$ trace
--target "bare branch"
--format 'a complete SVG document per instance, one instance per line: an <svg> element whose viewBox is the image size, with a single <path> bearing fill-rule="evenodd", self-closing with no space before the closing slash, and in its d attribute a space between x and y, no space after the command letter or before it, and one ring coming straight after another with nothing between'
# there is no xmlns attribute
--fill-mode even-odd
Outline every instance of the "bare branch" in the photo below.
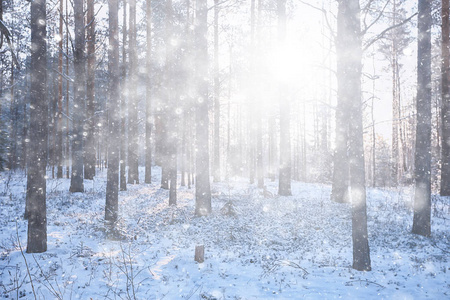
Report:
<svg viewBox="0 0 450 300"><path fill-rule="evenodd" d="M417 12L415 13L406 19L399 23L389 27L383 30L383 31L373 38L366 43L363 48L363 51L365 51L373 44L380 39L384 37L385 34L394 29L402 26L407 23L414 17L419 13Z"/></svg>
<svg viewBox="0 0 450 300"><path fill-rule="evenodd" d="M385 9L386 11L387 6L390 2L390 0L388 0L379 14L371 24L367 26L364 27L366 28L362 31L362 35L366 34L369 29L379 21L379 19L383 16Z"/></svg>

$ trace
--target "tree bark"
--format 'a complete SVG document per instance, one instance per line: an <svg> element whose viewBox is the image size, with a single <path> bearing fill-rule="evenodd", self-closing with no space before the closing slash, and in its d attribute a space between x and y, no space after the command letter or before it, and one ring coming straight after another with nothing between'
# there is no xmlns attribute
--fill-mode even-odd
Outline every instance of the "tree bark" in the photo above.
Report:
<svg viewBox="0 0 450 300"><path fill-rule="evenodd" d="M177 195L176 191L177 187L177 159L178 137L178 117L176 111L178 103L177 102L177 91L175 79L175 55L174 46L172 43L174 33L173 30L173 24L174 20L173 11L172 0L167 0L166 3L166 80L166 95L167 97L164 112L164 117L166 121L165 127L166 131L165 134L166 152L162 155L166 157L166 163L163 167L163 169L167 175L166 179L169 185L169 205L176 205L177 201Z"/></svg>
<svg viewBox="0 0 450 300"><path fill-rule="evenodd" d="M353 268L360 271L371 271L371 266L370 253L368 241L366 202L365 171L362 112L361 85L362 55L362 49L361 42L362 34L360 28L360 11L359 0L340 0L338 10L338 27L336 49L338 65L338 76L343 76L341 79L339 89L340 100L345 103L350 111L349 126L349 160L352 213Z"/></svg>
<svg viewBox="0 0 450 300"><path fill-rule="evenodd" d="M197 46L195 57L197 94L196 121L196 168L195 185L196 189L195 193L196 201L195 214L199 216L209 215L211 212L211 197L209 169L209 127L208 104L208 83L207 79L208 69L207 28L207 0L196 0L196 11L195 44Z"/></svg>
<svg viewBox="0 0 450 300"><path fill-rule="evenodd" d="M72 168L70 192L84 192L83 175L83 155L83 140L84 112L86 91L85 46L85 33L84 10L84 0L74 0L75 28L74 62L75 77L74 90L73 121L72 154Z"/></svg>
<svg viewBox="0 0 450 300"><path fill-rule="evenodd" d="M119 51L118 28L118 0L111 0L108 2L109 8L109 42L108 59L109 63L108 67L110 76L109 81L109 94L108 109L110 113L108 120L108 160L107 181L106 192L105 215L105 220L112 223L118 220L118 201L119 179L119 157L121 140L119 135L121 118L118 114L120 111L119 94L120 96L119 83Z"/></svg>
<svg viewBox="0 0 450 300"><path fill-rule="evenodd" d="M417 87L416 108L417 112L415 158L415 184L414 207L414 212L412 233L427 236L431 236L431 227L430 223L431 215L431 21L431 1L427 0L418 0L418 52Z"/></svg>
<svg viewBox="0 0 450 300"><path fill-rule="evenodd" d="M46 21L46 0L36 0L31 3L31 43L35 46L31 48L31 77L30 104L34 109L30 109L30 144L28 156L27 188L26 199L27 207L26 216L28 220L27 253L39 253L47 251L47 230L46 207L46 175L47 153L47 137L48 139L47 118L48 108L46 91L47 79L47 68Z"/></svg>
<svg viewBox="0 0 450 300"><path fill-rule="evenodd" d="M95 42L96 37L95 32L95 22L96 24L94 6L94 0L88 0L87 5L87 78L86 107L87 111L86 116L87 119L85 132L88 134L85 137L85 145L84 150L85 154L84 169L84 178L92 180L95 176L96 154L95 143L96 137L95 133L96 129L95 114L95 71L96 65Z"/></svg>
<svg viewBox="0 0 450 300"><path fill-rule="evenodd" d="M286 87L281 83L279 87L280 96L280 159L279 182L278 194L281 196L288 196L292 195L291 190L291 164L290 121L290 102L288 96L285 92ZM281 45L285 42L286 30L286 0L278 0L277 4L278 16L278 38Z"/></svg>
<svg viewBox="0 0 450 300"><path fill-rule="evenodd" d="M60 39L58 45L59 49L58 58L58 70L59 74L58 79L58 101L57 124L56 148L57 166L57 178L63 178L63 127L62 112L63 90L63 35L63 19L64 1L60 0L59 13L59 37Z"/></svg>
<svg viewBox="0 0 450 300"><path fill-rule="evenodd" d="M263 157L262 124L262 113L263 105L259 104L256 108L256 170L257 184L258 188L264 188L264 178ZM261 38L262 5L261 0L258 0L258 11L256 29L256 34L254 44L255 47L257 44L257 49L255 48L252 56L253 64L253 68L252 68L254 84L253 88L260 89L255 85L258 81L257 74L260 72L256 69L259 63L255 64L256 58L259 58L259 53ZM258 92L258 98L260 95Z"/></svg>
<svg viewBox="0 0 450 300"><path fill-rule="evenodd" d="M399 114L400 108L398 88L398 53L397 40L394 35L394 37L392 40L392 62L392 109L392 138L391 145L392 149L391 160L391 186L396 187L398 184L399 156ZM397 26L396 16L397 18L397 9L396 0L393 0L393 22L392 26Z"/></svg>
<svg viewBox="0 0 450 300"><path fill-rule="evenodd" d="M440 193L441 196L450 196L450 91L449 86L450 82L449 78L450 74L449 70L450 66L449 59L450 61L450 42L449 38L450 34L449 9L449 0L442 0L442 10L441 14L442 20L442 46L441 53L442 57L441 76L441 96L442 100L441 115L442 132L441 160L441 170Z"/></svg>
<svg viewBox="0 0 450 300"><path fill-rule="evenodd" d="M65 154L66 176L68 179L71 173L70 170L70 160L72 159L71 155L70 138L70 127L69 118L66 118L66 137ZM66 116L69 116L69 91L70 87L69 72L69 55L66 56L65 73L67 79L66 82L66 92L65 90L66 101L65 106ZM66 20L66 30L65 43L66 53L69 54L69 32L67 23L69 18L68 8L69 4L69 0L66 0L65 12Z"/></svg>
<svg viewBox="0 0 450 300"><path fill-rule="evenodd" d="M220 85L219 62L219 0L214 0L214 157L213 176L214 182L220 182Z"/></svg>
<svg viewBox="0 0 450 300"><path fill-rule="evenodd" d="M335 141L335 148L333 160L333 177L331 199L336 202L341 203L345 203L350 202L348 191L349 177L348 145L349 126L348 121L350 117L349 113L350 107L350 99L347 94L349 89L346 77L346 71L345 59L342 54L337 56L337 72L338 92L336 112ZM338 51L344 52L347 46L345 38L346 32L346 27L347 9L344 5L343 1L338 2L342 10L339 12L340 18L338 18L338 36L337 45ZM339 28L341 28L341 35L339 32ZM361 32L359 28L357 32Z"/></svg>
<svg viewBox="0 0 450 300"><path fill-rule="evenodd" d="M146 0L146 19L147 25L146 40L147 44L146 63L147 74L146 91L146 120L145 127L146 125L145 133L146 131L145 146L145 177L144 182L148 184L151 183L152 150L151 147L152 119L152 100L151 96L152 88L151 80L152 64L152 60L151 56L152 46L151 34L152 30L152 17L151 0Z"/></svg>
<svg viewBox="0 0 450 300"><path fill-rule="evenodd" d="M127 68L126 50L127 36L127 19L126 8L127 0L123 0L123 20L122 24L123 28L122 35L122 56L121 75L121 79L120 83L121 87L121 97L120 101L121 119L120 134L121 138L120 147L120 172L119 170L120 191L126 191L127 189L126 169L127 161L127 147L126 124L126 101L125 96L126 92Z"/></svg>
<svg viewBox="0 0 450 300"><path fill-rule="evenodd" d="M138 152L139 148L138 139L138 115L137 86L138 74L136 40L137 36L136 27L136 0L130 0L129 3L130 8L129 25L129 55L130 59L129 84L128 122L129 126L128 131L128 183L133 184L139 184L139 173L138 169L139 161Z"/></svg>

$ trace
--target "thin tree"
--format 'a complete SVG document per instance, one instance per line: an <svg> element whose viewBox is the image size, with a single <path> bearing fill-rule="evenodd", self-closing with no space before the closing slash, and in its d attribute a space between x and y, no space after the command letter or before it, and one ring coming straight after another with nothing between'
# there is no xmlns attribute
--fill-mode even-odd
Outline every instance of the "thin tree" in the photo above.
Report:
<svg viewBox="0 0 450 300"><path fill-rule="evenodd" d="M67 79L66 82L65 99L66 97L65 110L66 116L69 116L69 92L70 88L69 65L69 32L68 28L69 12L68 5L69 7L69 0L66 0L65 12L66 20L65 25L66 23L65 45L66 53L65 74ZM69 161L72 159L70 151L70 127L69 118L66 118L66 130L65 139L66 137L65 153L66 177L69 178L71 173L70 172L70 165Z"/></svg>
<svg viewBox="0 0 450 300"><path fill-rule="evenodd" d="M291 159L290 126L290 104L288 96L284 91L284 88L281 83L279 89L280 93L279 98L280 110L280 161L278 194L281 196L291 196ZM278 40L281 45L285 42L286 30L286 0L277 0L278 26Z"/></svg>
<svg viewBox="0 0 450 300"><path fill-rule="evenodd" d="M391 185L395 188L398 184L399 156L399 125L400 103L398 83L399 70L398 55L398 40L395 35L393 35L392 42L391 56L392 72L392 134L391 145L392 149L391 160ZM392 26L396 26L397 22L397 1L393 0L392 4L393 6L393 22Z"/></svg>
<svg viewBox="0 0 450 300"><path fill-rule="evenodd" d="M208 26L207 21L207 0L196 0L196 11L195 34L194 38L196 47L195 56L195 62L197 95L196 118L196 158L195 193L196 201L195 214L199 216L209 215L211 212L211 199L209 161L209 127L208 104L208 82L207 78L208 68L207 30Z"/></svg>
<svg viewBox="0 0 450 300"><path fill-rule="evenodd" d="M152 120L152 102L151 95L152 89L151 80L152 60L151 56L152 46L151 31L152 33L152 17L151 0L146 0L146 19L147 25L146 40L147 44L146 63L147 74L146 91L146 120L145 127L146 125L145 134L146 138L145 139L145 183L151 183L152 150L151 147Z"/></svg>
<svg viewBox="0 0 450 300"><path fill-rule="evenodd" d="M47 153L47 139L48 135L47 120L48 108L46 91L47 79L47 68L46 19L46 0L36 0L31 3L31 42L33 46L31 49L31 76L30 105L35 108L30 110L30 143L33 147L28 147L29 151L28 155L27 190L26 197L27 207L26 216L28 220L27 253L39 253L47 251L47 230L46 207L46 175Z"/></svg>
<svg viewBox="0 0 450 300"><path fill-rule="evenodd" d="M366 202L365 173L362 112L361 82L362 62L362 47L361 42L362 36L360 26L360 11L359 0L340 0L338 8L336 50L337 58L338 94L345 106L350 111L348 136L349 142L349 160L352 213L353 268L360 271L371 271L371 266L370 253L368 241Z"/></svg>
<svg viewBox="0 0 450 300"><path fill-rule="evenodd" d="M73 119L72 168L70 192L84 192L83 175L84 156L83 149L83 139L85 112L84 108L85 104L86 89L85 46L85 33L84 10L84 0L74 0L75 39L74 50L74 69L75 73L74 92Z"/></svg>
<svg viewBox="0 0 450 300"><path fill-rule="evenodd" d="M442 38L441 53L442 57L441 78L441 91L442 105L441 110L442 130L441 163L441 171L440 194L442 196L450 196L450 91L449 86L450 82L449 78L450 74L449 70L450 66L449 59L450 61L450 38L449 40L450 33L449 10L449 0L442 0L442 9L441 13L442 21Z"/></svg>
<svg viewBox="0 0 450 300"><path fill-rule="evenodd" d="M108 2L109 8L109 48L108 52L109 86L109 93L108 108L109 112L108 127L108 161L107 180L106 193L105 216L105 220L112 223L116 221L118 217L118 201L119 179L119 169L120 135L116 134L120 131L121 119L119 115L120 109L119 97L120 93L119 76L119 51L118 28L118 0L111 0Z"/></svg>
<svg viewBox="0 0 450 300"><path fill-rule="evenodd" d="M256 107L256 172L257 182L258 188L264 188L264 179L263 156L263 145L262 122L262 104ZM253 41L254 44L258 43L258 47L257 51L259 52L259 45L261 38L261 32L262 10L262 5L261 0L258 0L258 12L256 28L256 41ZM254 80L257 73L255 64L252 69ZM254 62L259 53L258 54L254 52L252 56L253 63ZM257 94L258 96L261 94Z"/></svg>
<svg viewBox="0 0 450 300"><path fill-rule="evenodd" d="M173 36L174 32L173 28L174 16L172 0L166 0L166 65L165 69L166 97L167 97L163 112L165 121L165 147L166 151L163 155L165 163L162 167L167 171L167 178L169 185L169 205L176 205L177 199L177 152L178 136L177 115L175 111L177 106L177 93L175 85L175 54L173 42Z"/></svg>
<svg viewBox="0 0 450 300"><path fill-rule="evenodd" d="M133 184L139 184L139 180L138 165L139 165L138 152L139 147L138 140L138 111L137 104L138 106L137 95L138 67L136 43L137 34L136 29L136 0L129 0L129 7L130 11L129 20L129 62L130 66L129 73L129 84L128 121L129 126L128 129L128 183Z"/></svg>
<svg viewBox="0 0 450 300"><path fill-rule="evenodd" d="M427 0L418 0L418 41L417 88L416 107L417 113L415 159L415 184L414 207L414 212L412 233L430 237L431 231L431 227L430 223L431 215L431 25L432 21L431 14L431 1Z"/></svg>
<svg viewBox="0 0 450 300"><path fill-rule="evenodd" d="M126 140L127 142L126 129L126 104L125 95L127 75L126 43L127 41L127 10L126 8L127 0L123 0L123 4L122 41L122 51L121 74L121 78L120 82L121 88L120 108L121 112L121 119L120 134L121 138L120 147L120 174L119 172L120 190L122 191L127 191L126 172L127 151L127 147Z"/></svg>
<svg viewBox="0 0 450 300"><path fill-rule="evenodd" d="M213 176L214 182L220 182L220 85L219 62L219 0L214 0L214 157Z"/></svg>
<svg viewBox="0 0 450 300"><path fill-rule="evenodd" d="M87 3L87 77L86 106L86 125L85 133L86 131L84 151L85 155L84 166L84 178L92 180L95 175L95 165L96 155L95 142L96 138L95 133L95 73L96 64L95 43L96 36L95 31L95 23L96 25L94 6L94 0L88 0Z"/></svg>
<svg viewBox="0 0 450 300"><path fill-rule="evenodd" d="M57 171L57 178L63 178L63 131L62 112L63 90L63 19L64 1L60 0L59 13L59 40L58 45L59 49L58 58L58 74L59 72L58 81L58 101L57 124L56 149Z"/></svg>

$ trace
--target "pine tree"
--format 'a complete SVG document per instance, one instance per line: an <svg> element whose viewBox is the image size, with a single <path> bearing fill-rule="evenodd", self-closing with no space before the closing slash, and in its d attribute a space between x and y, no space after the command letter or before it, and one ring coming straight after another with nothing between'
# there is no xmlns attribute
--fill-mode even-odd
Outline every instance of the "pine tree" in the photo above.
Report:
<svg viewBox="0 0 450 300"><path fill-rule="evenodd" d="M340 0L339 2L337 19L338 25L336 44L336 49L338 69L337 75L339 80L338 93L340 99L345 105L345 109L349 109L349 117L348 121L349 125L348 137L349 143L349 161L352 214L353 267L355 269L361 271L371 271L371 266L370 253L368 241L365 175L362 111L361 84L362 62L362 53L360 21L360 11L359 0Z"/></svg>
<svg viewBox="0 0 450 300"><path fill-rule="evenodd" d="M152 97L151 93L152 89L151 81L152 59L151 55L152 47L152 40L151 36L152 28L152 17L151 0L146 0L146 15L147 29L146 36L147 48L146 59L147 76L146 93L146 118L145 127L146 125L145 134L145 154L146 152L145 161L145 183L151 183L151 179L152 153L151 144L152 122Z"/></svg>
<svg viewBox="0 0 450 300"><path fill-rule="evenodd" d="M119 56L118 25L118 0L111 0L108 2L109 8L109 36L108 67L110 76L109 81L109 91L108 110L110 111L108 123L108 161L107 180L106 193L105 216L105 220L109 222L115 222L118 217L118 201L119 179L119 161L120 145L121 141L118 132L120 132L121 119L119 115L120 109L119 97L120 93L119 70Z"/></svg>
<svg viewBox="0 0 450 300"><path fill-rule="evenodd" d="M96 37L95 30L96 21L94 7L94 0L88 0L87 4L87 80L86 107L86 124L85 133L86 131L84 151L85 155L84 164L84 178L92 180L95 175L95 166L96 155L95 139L96 141L95 128L95 74L96 64L95 41Z"/></svg>
<svg viewBox="0 0 450 300"><path fill-rule="evenodd" d="M424 236L430 236L431 232L431 227L430 223L431 215L431 25L432 21L431 14L431 4L429 0L418 0L418 48L417 87L416 108L417 112L416 135L415 162L415 184L414 207L414 212L412 232Z"/></svg>
<svg viewBox="0 0 450 300"><path fill-rule="evenodd" d="M211 212L211 199L209 161L209 127L208 104L208 80L207 82L208 64L207 33L207 13L208 9L206 0L196 0L196 16L195 39L196 50L195 57L197 95L196 118L196 162L195 193L196 201L195 214L199 216L209 215Z"/></svg>
<svg viewBox="0 0 450 300"><path fill-rule="evenodd" d="M75 28L74 61L75 78L74 89L73 122L73 133L72 156L72 172L71 177L70 192L84 192L83 175L84 156L83 149L83 138L85 113L84 109L85 105L86 87L86 75L85 44L85 33L84 10L84 0L74 0Z"/></svg>
<svg viewBox="0 0 450 300"><path fill-rule="evenodd" d="M129 23L129 62L130 66L129 73L129 83L128 116L128 168L128 183L133 184L139 184L139 173L138 168L139 164L138 149L139 151L138 136L138 103L137 99L138 67L137 46L136 15L136 0L130 0L129 3L130 8Z"/></svg>
<svg viewBox="0 0 450 300"><path fill-rule="evenodd" d="M450 50L449 52L450 42L449 38L450 34L449 9L449 0L442 0L442 14L441 12L442 20L442 47L441 58L442 62L441 73L441 96L442 100L441 115L442 127L441 168L440 196L450 196L450 90L449 86L450 82L450 70L449 72L450 64Z"/></svg>
<svg viewBox="0 0 450 300"><path fill-rule="evenodd" d="M47 153L47 140L48 136L47 121L48 108L46 92L47 76L47 71L46 14L46 0L36 0L31 3L31 43L35 46L31 48L31 85L30 96L31 106L35 108L30 111L30 144L28 156L27 188L26 199L27 204L26 211L26 216L28 219L28 228L27 253L38 253L47 251L47 230L46 207L46 175Z"/></svg>
<svg viewBox="0 0 450 300"><path fill-rule="evenodd" d="M290 138L291 140L290 131L290 104L288 96L284 91L284 86L279 86L280 94L280 160L279 185L278 194L282 196L288 196L292 195L291 190L291 147ZM278 14L278 32L280 44L284 43L286 32L286 0L278 0L277 4Z"/></svg>

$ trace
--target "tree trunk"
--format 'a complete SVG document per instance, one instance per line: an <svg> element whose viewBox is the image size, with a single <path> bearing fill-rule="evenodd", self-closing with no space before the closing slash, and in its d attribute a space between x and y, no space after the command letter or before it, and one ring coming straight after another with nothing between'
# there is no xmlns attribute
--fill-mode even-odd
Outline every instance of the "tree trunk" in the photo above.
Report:
<svg viewBox="0 0 450 300"><path fill-rule="evenodd" d="M450 61L450 52L449 54L450 43L449 39L450 33L449 10L449 0L442 0L442 49L441 86L441 96L442 100L441 115L442 132L441 161L441 170L440 193L441 196L450 196L450 91L449 86L450 82L449 78L450 74L449 70L450 66L449 59Z"/></svg>
<svg viewBox="0 0 450 300"><path fill-rule="evenodd" d="M145 177L144 182L148 184L151 183L151 176L152 156L151 141L152 119L152 101L151 97L152 87L151 83L152 63L151 55L152 47L151 33L152 29L152 17L151 0L146 0L146 19L147 25L146 40L147 44L146 63L147 72L146 93L146 103L145 144Z"/></svg>
<svg viewBox="0 0 450 300"><path fill-rule="evenodd" d="M412 233L427 236L431 236L431 227L430 223L431 215L431 9L430 1L426 0L419 0L418 21L418 70L416 107L417 113L415 163L415 186L414 209L413 226Z"/></svg>
<svg viewBox="0 0 450 300"><path fill-rule="evenodd" d="M290 102L288 96L285 92L286 87L281 83L279 87L280 121L280 159L279 182L278 194L281 196L291 196L291 159L290 126ZM278 38L281 45L285 42L286 30L286 0L278 0L277 4L278 16Z"/></svg>
<svg viewBox="0 0 450 300"><path fill-rule="evenodd" d="M120 135L116 134L120 131L120 123L121 119L118 113L120 109L119 97L120 93L119 86L119 51L118 28L118 0L111 0L108 2L109 8L109 34L108 67L110 76L109 81L109 95L108 108L109 112L108 125L108 161L107 180L106 193L105 216L105 220L112 223L118 220L118 201L119 179L119 155L121 139L120 141Z"/></svg>
<svg viewBox="0 0 450 300"><path fill-rule="evenodd" d="M126 52L127 32L127 24L126 20L127 20L126 8L127 0L123 0L123 20L122 24L123 28L122 37L122 54L121 77L121 82L120 80L121 87L121 101L120 106L121 114L120 137L121 135L120 150L120 171L119 175L120 187L120 191L126 191L127 189L126 173L127 157L127 147L126 124L126 101L125 96L126 92L127 68Z"/></svg>
<svg viewBox="0 0 450 300"><path fill-rule="evenodd" d="M138 167L139 161L138 152L139 148L138 139L138 113L137 88L138 74L136 40L137 35L136 28L136 0L130 0L129 4L130 8L129 25L129 49L130 65L129 78L130 82L129 86L128 121L129 126L128 131L128 183L133 184L139 184L139 175Z"/></svg>
<svg viewBox="0 0 450 300"><path fill-rule="evenodd" d="M27 188L26 199L27 207L26 216L28 220L27 253L39 253L47 251L47 230L46 207L46 175L47 153L47 116L48 110L46 90L47 65L46 24L46 0L36 0L31 3L31 43L35 46L31 48L31 87L30 94L31 106L35 108L30 111L30 144L28 156Z"/></svg>
<svg viewBox="0 0 450 300"><path fill-rule="evenodd" d="M176 205L177 199L176 191L177 183L177 157L178 135L178 117L176 112L177 104L177 91L175 79L175 53L173 44L171 42L173 38L173 8L171 0L167 0L166 3L166 80L166 93L167 97L164 112L165 121L166 121L165 127L166 131L165 133L166 151L163 156L166 157L166 163L163 167L167 175L167 181L169 185L169 205Z"/></svg>
<svg viewBox="0 0 450 300"><path fill-rule="evenodd" d="M351 202L350 201L348 193L349 169L349 163L347 154L348 150L348 141L349 129L348 121L350 117L349 112L351 100L347 94L349 89L346 74L347 70L346 65L344 54L338 54L337 61L337 72L338 92L336 112L335 142L334 163L333 177L331 199L336 202L341 203ZM346 20L349 16L347 10L343 1L339 1L341 11L339 11L340 18L338 20L338 38L341 38L337 42L341 48L340 50L344 52L346 47L347 47L345 38L347 27ZM339 33L339 27L341 27L341 33ZM358 28L358 34L360 31Z"/></svg>
<svg viewBox="0 0 450 300"><path fill-rule="evenodd" d="M196 0L196 18L195 37L196 53L195 62L197 94L198 103L196 109L196 175L195 184L196 190L195 194L196 200L195 214L199 216L209 215L211 212L211 197L209 169L209 127L208 104L208 83L206 74L208 73L207 28L207 13L208 9L206 0Z"/></svg>
<svg viewBox="0 0 450 300"><path fill-rule="evenodd" d="M353 267L355 269L361 271L371 271L370 253L368 241L366 201L365 174L363 135L362 109L361 88L362 53L360 23L360 11L359 0L340 0L338 11L338 27L336 47L338 66L338 76L344 76L341 79L339 89L340 100L347 105L346 108L350 110L349 127L349 159L352 212Z"/></svg>
<svg viewBox="0 0 450 300"><path fill-rule="evenodd" d="M219 0L214 0L214 159L213 174L214 182L220 182L220 90L219 57Z"/></svg>
<svg viewBox="0 0 450 300"><path fill-rule="evenodd" d="M95 118L95 71L96 65L95 42L96 37L95 32L95 22L94 0L88 0L87 5L87 78L86 107L87 111L86 116L87 119L85 132L88 134L85 137L85 145L84 149L85 153L84 170L84 178L92 180L95 176L96 154L95 144L96 136L95 129L96 125Z"/></svg>
<svg viewBox="0 0 450 300"><path fill-rule="evenodd" d="M391 60L392 68L392 137L391 146L392 150L391 159L391 186L396 187L398 184L398 176L399 162L398 164L399 156L399 122L398 118L399 110L399 101L397 85L398 68L397 53L397 41L395 37L392 40L392 62ZM396 5L396 0L393 0L393 22L392 26L396 26L396 16L397 12Z"/></svg>
<svg viewBox="0 0 450 300"><path fill-rule="evenodd" d="M69 32L67 23L69 18L68 8L69 4L69 0L66 0L65 14L66 18L66 38L65 36L66 41L65 46L67 55L66 58L66 63L65 74L67 79L66 82L66 101L65 105L66 116L69 116L69 91L70 87L69 72ZM66 137L65 154L66 176L68 179L70 176L70 164L71 156L70 149L71 151L70 142L70 127L69 118L66 117Z"/></svg>
<svg viewBox="0 0 450 300"><path fill-rule="evenodd" d="M57 125L56 149L57 165L57 178L63 178L63 127L62 112L63 90L63 35L63 19L64 1L60 0L59 30L60 39L58 45L59 49L58 58L58 70L59 74L58 79L58 102Z"/></svg>
<svg viewBox="0 0 450 300"><path fill-rule="evenodd" d="M261 104L256 107L256 170L257 184L258 188L264 188L264 179L263 156L262 128L262 113L263 105ZM254 49L254 55L252 55L252 59L254 63L257 57L259 57L259 44L261 41L261 24L262 18L261 14L262 10L261 0L258 0L258 12L256 28L256 34L254 44L258 44L258 49ZM256 69L257 64L253 64L253 77L254 83L258 80L255 76L259 73ZM256 84L252 87L256 89ZM258 98L260 95L258 92Z"/></svg>
<svg viewBox="0 0 450 300"><path fill-rule="evenodd" d="M85 117L84 112L86 89L85 66L85 41L84 2L83 0L74 0L75 28L74 62L75 77L74 88L73 122L72 153L72 168L70 192L84 192L83 177L83 131L84 121Z"/></svg>

